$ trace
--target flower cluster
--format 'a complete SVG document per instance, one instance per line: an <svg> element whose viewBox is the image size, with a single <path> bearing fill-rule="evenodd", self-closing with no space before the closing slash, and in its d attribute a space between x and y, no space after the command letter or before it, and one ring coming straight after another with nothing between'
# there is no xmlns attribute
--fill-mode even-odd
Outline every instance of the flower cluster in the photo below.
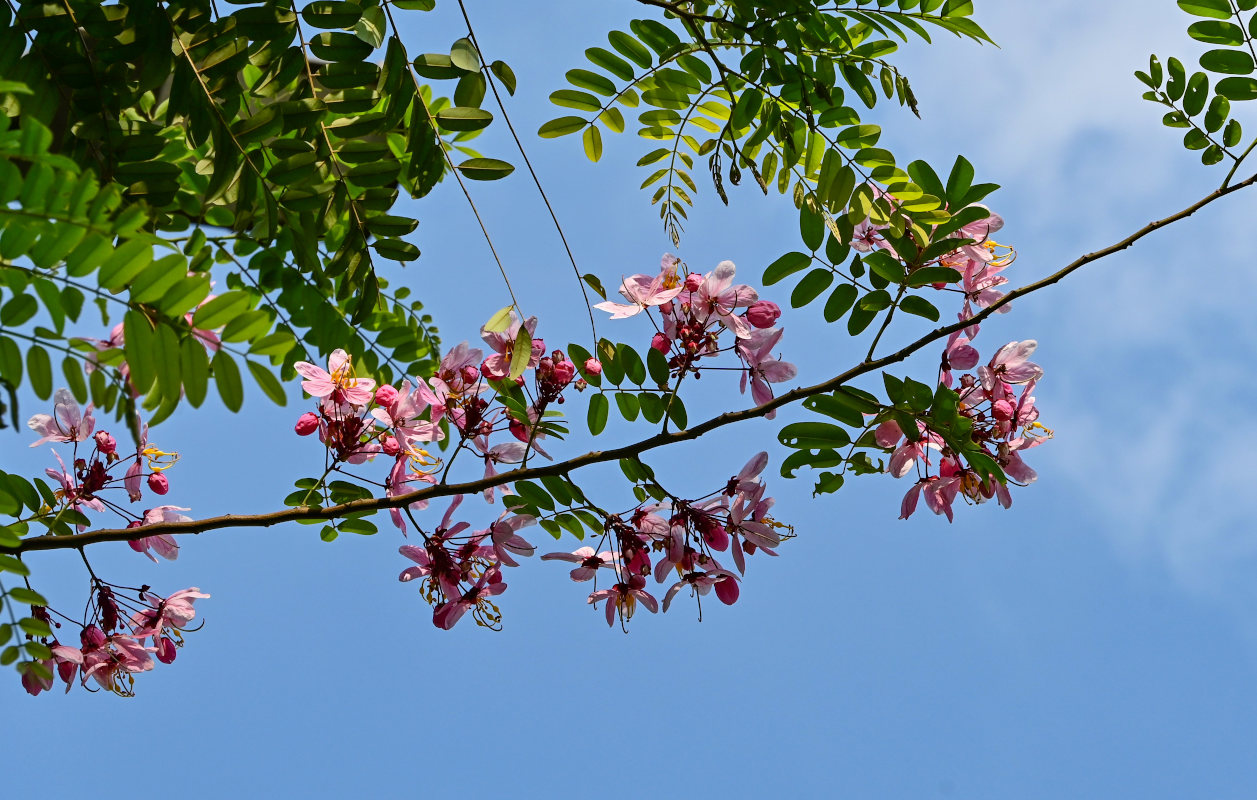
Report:
<svg viewBox="0 0 1257 800"><path fill-rule="evenodd" d="M462 450L474 451L484 462L485 477L496 475L496 464L524 462L531 450L548 457L538 440L545 436L540 421L549 403L564 402L563 391L572 383L576 369L561 350L546 355L544 340L533 337L538 319L521 320L511 311L509 324L501 331L482 330L482 337L491 354L462 342L443 357L434 375L404 380L399 387L387 384L376 387L375 381L355 376L350 355L339 349L330 354L327 370L305 361L294 364L306 392L318 401L317 411L302 414L294 428L302 436L316 433L328 450L328 471L341 470L341 464L360 465L380 455L393 459L393 465L383 485L389 499L413 491L413 483L435 484L440 461L425 446L444 439L450 426L458 433L458 443L451 460ZM522 410L508 411L505 405L494 403L501 389L528 387L530 401ZM517 342L531 341L523 369L532 373L533 383L530 388L522 375L510 378ZM391 509L393 523L405 533L404 509ZM490 444L491 436L507 432L514 440ZM493 488L485 491L486 500L494 502ZM427 502L417 502L410 508L425 509Z"/></svg>
<svg viewBox="0 0 1257 800"><path fill-rule="evenodd" d="M958 392L958 414L969 421L969 439L991 458L1011 481L1023 486L1037 479L1035 471L1023 462L1021 453L1050 439L1053 432L1038 422L1039 413L1033 392L1044 370L1029 360L1037 347L1035 340L1013 341L1000 348L986 364L979 366L981 356L972 344L981 326L970 324L948 337L940 363L939 383ZM915 436L906 436L897 421L883 422L874 432L878 445L893 450L887 469L897 479L915 470L918 478L902 500L900 518L905 520L914 512L922 496L929 510L953 520L952 506L958 495L978 504L994 498L1007 509L1012 501L1008 486L993 477L978 475L937 433L918 420ZM957 321L972 320L976 308L987 308L1005 295L996 288L1008 282L1001 272L1015 260L1015 251L989 238L1005 224L999 215L993 214L960 228L957 235L971 241L938 259L938 264L961 272L959 288L965 298ZM866 224L855 247L866 251L874 246L891 249L875 228ZM931 460L931 450L938 454L937 465ZM977 367L976 373L953 374ZM945 283L934 288L952 288Z"/></svg>
<svg viewBox="0 0 1257 800"><path fill-rule="evenodd" d="M211 596L194 587L178 591L166 597L154 594L147 586L131 589L110 584L93 577L92 596L83 622L76 622L46 607L32 605L31 616L47 625L54 635L40 638L52 656L23 674L22 683L28 693L35 695L52 688L57 677L64 682L68 693L76 678L87 688L89 678L102 688L121 696L133 696L135 675L153 669L155 660L164 664L172 664L184 642L183 635L196 615L194 602ZM61 643L55 633L63 625L55 616L79 627L79 647Z"/></svg>
<svg viewBox="0 0 1257 800"><path fill-rule="evenodd" d="M418 529L424 545L403 545L398 551L417 565L406 569L398 576L401 582L419 581L421 595L434 607L433 624L448 631L469 611L478 625L496 630L501 628L501 613L491 598L504 592L507 587L501 573L501 568L518 566L515 556L529 557L536 549L519 534L519 530L535 523L535 518L525 515L510 516L506 511L486 529L471 531L468 522L453 522L453 516L464 498L460 495L454 497L438 526L431 533Z"/></svg>
<svg viewBox="0 0 1257 800"><path fill-rule="evenodd" d="M766 451L757 454L718 491L692 501L668 495L666 501L637 507L627 514L607 516L604 537L598 548L586 546L573 551L544 554L542 560L557 560L575 564L569 575L574 582L595 581L595 588L588 598L590 605L605 601L605 615L609 626L619 619L623 629L639 603L652 613L659 611L659 601L646 589L651 575L659 585L677 578L664 593L662 607L666 613L678 593L688 588L701 607L701 598L714 590L717 599L729 606L740 597L739 581L745 573L747 557L759 551L773 557L783 537L780 531L789 528L767 516L774 499L764 496L765 485L759 476L769 461ZM615 580L610 588L597 589L596 580L600 569L611 570ZM722 565L715 554L728 552L737 572Z"/></svg>
<svg viewBox="0 0 1257 800"><path fill-rule="evenodd" d="M46 474L61 486L53 494L61 504L59 510L114 512L124 519L129 529L164 522L187 521L191 518L179 513L190 509L171 505L161 505L135 513L106 496L110 490L123 489L132 503L143 499L143 485L156 495L166 495L171 487L166 471L178 461L178 453L164 451L147 441L147 426L137 422L139 433L134 456L119 455L117 439L107 431L95 429L94 408L89 404L85 412L81 410L70 391L63 388L55 392L53 414L34 414L28 421L28 427L41 436L31 447L50 442L70 444L73 448L71 466L67 467L60 454L53 451L59 467L46 469ZM170 560L177 558L178 546L169 534L131 540L130 547L154 560L153 553ZM125 471L120 477L116 473L125 465ZM52 508L47 513L57 516Z"/></svg>
<svg viewBox="0 0 1257 800"><path fill-rule="evenodd" d="M662 319L649 345L667 357L670 372L679 379L688 373L701 378L699 362L726 350L733 350L745 365L741 369L741 390L744 394L749 383L754 401L760 406L773 398L770 384L790 380L798 374L795 365L776 359L772 354L784 331L773 327L782 313L774 302L760 299L755 289L745 284L733 284L736 267L731 261L724 261L708 274L678 271L683 266L677 257L667 253L662 257L660 273L653 276L638 274L624 279L619 290L628 303L602 302L594 308L610 312L613 319L627 318L656 307ZM725 331L732 332L735 342L723 345L720 340Z"/></svg>

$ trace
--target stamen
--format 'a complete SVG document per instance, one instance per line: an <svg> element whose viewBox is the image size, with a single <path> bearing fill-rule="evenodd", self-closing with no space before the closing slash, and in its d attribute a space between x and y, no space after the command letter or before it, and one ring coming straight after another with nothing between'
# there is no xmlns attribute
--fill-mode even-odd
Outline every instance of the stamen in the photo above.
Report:
<svg viewBox="0 0 1257 800"><path fill-rule="evenodd" d="M166 452L161 450L155 446L149 445L141 452L147 459L149 469L155 472L161 472L173 466L179 459L179 454L176 452Z"/></svg>

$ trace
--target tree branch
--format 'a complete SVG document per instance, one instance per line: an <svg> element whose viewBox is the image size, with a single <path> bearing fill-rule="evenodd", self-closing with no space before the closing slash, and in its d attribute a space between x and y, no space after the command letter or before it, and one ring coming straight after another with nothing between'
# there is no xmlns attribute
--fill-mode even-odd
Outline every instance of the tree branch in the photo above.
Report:
<svg viewBox="0 0 1257 800"><path fill-rule="evenodd" d="M25 539L15 548L0 548L2 554L75 548L106 541L129 541L160 534L190 534L225 528L268 527L289 521L333 519L351 514L407 506L417 501L474 493L521 480L563 475L586 466L637 456L647 451L689 440L731 424L763 417L772 411L816 395L834 391L858 377L902 361L927 346L969 325L977 324L1015 300L1052 285L1086 265L1126 249L1153 232L1188 217L1222 197L1257 183L1257 173L1240 183L1218 189L1183 210L1149 224L1112 245L1084 255L1045 278L1012 291L971 318L934 329L899 350L877 359L867 359L821 384L793 389L758 407L725 413L683 431L657 434L639 442L607 450L589 452L566 461L539 467L521 469L470 482L438 485L390 498L371 498L328 507L298 507L260 515L226 515L182 523L165 523L134 529L104 529L63 536L44 535Z"/></svg>

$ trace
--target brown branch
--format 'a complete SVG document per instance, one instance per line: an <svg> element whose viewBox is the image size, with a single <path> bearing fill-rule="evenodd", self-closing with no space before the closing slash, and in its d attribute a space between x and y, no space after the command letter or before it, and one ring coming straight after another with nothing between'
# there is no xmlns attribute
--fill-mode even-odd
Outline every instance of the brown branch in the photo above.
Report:
<svg viewBox="0 0 1257 800"><path fill-rule="evenodd" d="M1082 256L1051 275L1014 290L969 319L935 329L897 351L877 359L867 360L824 382L808 387L796 388L760 406L717 416L686 430L658 434L635 443L608 450L589 452L563 462L513 471L470 482L439 485L391 498L370 498L328 507L298 507L260 515L227 515L182 523L166 523L135 529L105 529L63 536L44 535L23 540L17 548L0 548L0 552L11 553L77 548L104 541L127 541L160 534L189 534L224 528L245 527L266 527L297 520L330 520L352 514L405 506L420 500L474 493L521 480L563 475L583 467L635 456L653 449L693 439L728 425L759 418L774 410L812 396L834 391L857 377L904 360L925 347L969 325L977 324L1013 301L1052 285L1085 265L1121 251L1159 229L1186 218L1220 198L1257 183L1257 174L1241 182L1215 191L1181 211L1147 225L1123 239L1107 247Z"/></svg>

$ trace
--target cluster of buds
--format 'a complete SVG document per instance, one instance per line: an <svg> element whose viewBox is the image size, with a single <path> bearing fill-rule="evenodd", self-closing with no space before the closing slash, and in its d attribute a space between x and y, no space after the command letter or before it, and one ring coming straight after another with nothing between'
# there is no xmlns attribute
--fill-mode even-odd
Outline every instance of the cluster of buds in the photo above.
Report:
<svg viewBox="0 0 1257 800"><path fill-rule="evenodd" d="M50 442L70 444L73 448L71 467L67 468L60 454L53 451L59 467L46 469L46 474L61 486L53 493L63 507L81 513L85 510L115 512L124 519L127 528L137 528L162 522L183 521L190 519L179 512L190 510L183 507L162 505L135 513L109 497L110 490L123 489L131 503L142 501L144 484L156 495L166 495L171 486L166 471L178 461L178 453L164 451L148 442L147 426L139 424L139 435L134 456L123 457L118 452L118 442L110 432L95 429L94 408L89 404L85 412L81 410L70 391L63 388L55 392L53 414L33 414L27 426L41 436L31 447ZM132 548L153 558L151 551L169 559L177 557L178 546L169 535L141 538L130 543ZM122 476L115 474L125 465ZM55 515L55 510L50 508L47 512Z"/></svg>
<svg viewBox="0 0 1257 800"><path fill-rule="evenodd" d="M722 489L692 501L671 496L668 501L638 507L627 514L608 516L601 550L587 546L572 552L543 554L542 560L560 560L576 565L569 574L574 582L596 581L588 600L591 605L606 601L604 609L608 625L614 625L617 617L624 629L639 603L653 613L659 611L659 601L646 589L651 575L659 585L675 579L664 593L662 607L666 613L678 593L688 588L701 607L701 598L714 590L719 601L729 606L739 599L741 576L745 574L747 557L759 552L775 557L775 549L793 530L768 516L774 500L765 496L765 485L759 477L769 460L766 452L757 453ZM600 569L611 570L615 579L611 588L597 589L596 580ZM728 552L736 572L718 561Z"/></svg>
<svg viewBox="0 0 1257 800"><path fill-rule="evenodd" d="M612 319L627 318L656 307L662 318L649 346L667 357L671 374L679 378L688 373L701 378L700 360L732 349L742 361L741 390L744 394L749 382L754 400L760 406L773 398L770 384L791 380L798 374L795 365L776 359L772 354L784 331L774 327L782 312L774 302L760 299L755 289L745 284L733 284L736 267L731 261L723 261L710 273L680 272L683 265L677 257L667 253L662 257L660 272L654 276L639 274L624 279L619 290L628 303L602 302L594 307L612 313ZM721 345L721 335L731 331L736 341L730 345Z"/></svg>
<svg viewBox="0 0 1257 800"><path fill-rule="evenodd" d="M93 578L92 594L83 622L74 622L64 615L42 606L31 606L31 616L47 625L53 635L39 639L50 651L51 657L23 673L22 682L27 692L34 695L51 689L58 677L69 692L76 680L90 690L89 679L101 688L123 697L134 696L135 674L154 669L154 661L166 664L173 663L195 613L194 602L211 596L193 587L162 597L151 592L148 586L130 590ZM79 627L77 647L60 643L56 634L63 626L57 617Z"/></svg>

